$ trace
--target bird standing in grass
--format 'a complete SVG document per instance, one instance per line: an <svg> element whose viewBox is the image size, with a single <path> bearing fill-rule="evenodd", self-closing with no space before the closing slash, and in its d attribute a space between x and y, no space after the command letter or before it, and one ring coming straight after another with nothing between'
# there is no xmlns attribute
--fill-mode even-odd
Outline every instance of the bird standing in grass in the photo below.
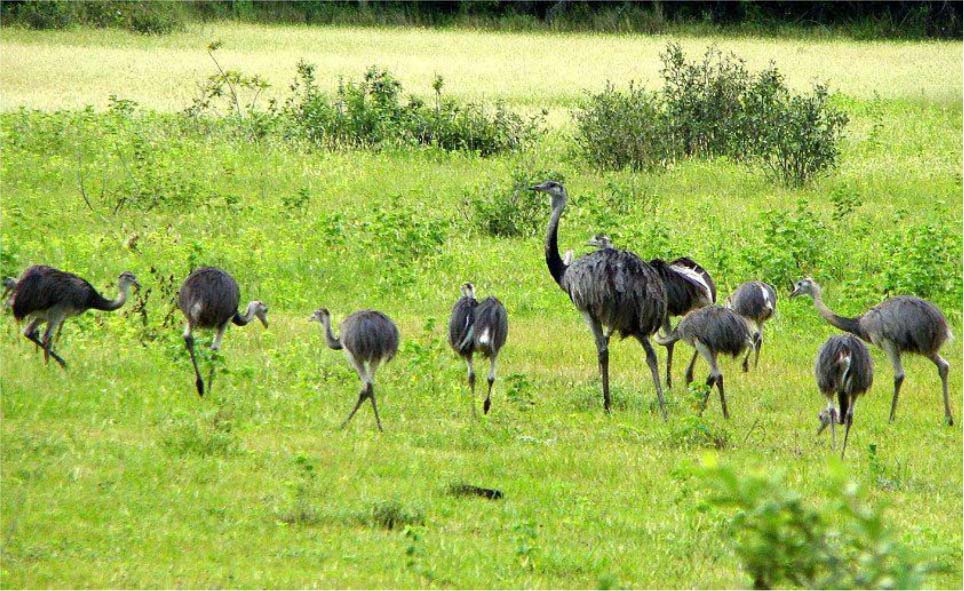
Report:
<svg viewBox="0 0 964 591"><path fill-rule="evenodd" d="M818 415L821 424L817 432L818 436L829 424L831 429L832 447L835 447L835 423L845 424L845 434L841 456L843 460L853 420L854 407L857 398L862 395L873 385L873 361L866 346L856 337L848 334L831 336L819 350L814 370L818 387L828 401L828 407ZM839 412L834 405L835 396L839 404Z"/></svg>
<svg viewBox="0 0 964 591"><path fill-rule="evenodd" d="M711 368L707 381L707 400L714 385L718 388L724 418L730 418L725 397L723 375L718 366L717 359L720 353L731 355L735 358L753 345L753 336L747 320L729 309L718 305L711 305L691 312L683 318L673 333L667 337L656 336L656 341L660 344L665 344L671 341L682 340L695 348L696 352L704 358ZM684 379L687 385L693 381L692 369L694 364L691 362Z"/></svg>
<svg viewBox="0 0 964 591"><path fill-rule="evenodd" d="M727 299L726 306L750 321L754 327L754 345L752 349L754 356L754 369L758 365L760 351L762 347L764 324L773 317L776 310L777 300L776 290L769 284L759 281L752 281L741 284ZM749 356L751 351L747 351L742 367L744 372L749 371Z"/></svg>
<svg viewBox="0 0 964 591"><path fill-rule="evenodd" d="M349 360L363 383L357 402L349 415L340 427L344 428L349 423L365 399L370 399L379 432L383 430L378 413L374 387L374 375L379 365L391 361L397 352L399 341L399 331L391 319L381 312L373 310L362 310L349 315L340 325L341 337L336 337L331 328L331 319L329 311L325 308L319 308L308 320L318 322L323 326L328 347L335 350L344 350Z"/></svg>
<svg viewBox="0 0 964 591"><path fill-rule="evenodd" d="M216 351L220 349L222 339L229 323L243 327L256 317L268 328L267 314L269 308L259 300L250 301L243 316L239 311L240 295L238 284L232 276L223 270L212 267L204 267L196 270L189 275L181 286L178 296L178 304L187 321L183 335L195 371L197 392L200 396L204 396L204 383L199 370L195 354L193 332L197 329L212 329L216 331L211 349ZM213 367L209 379L209 388L213 375Z"/></svg>
<svg viewBox="0 0 964 591"><path fill-rule="evenodd" d="M611 412L611 398L609 384L609 343L612 333L619 332L623 338L631 336L637 339L643 347L652 376L663 418L667 417L659 375L657 358L649 339L662 326L667 310L666 294L662 282L654 269L634 253L620 249L604 248L578 258L567 265L558 251L558 225L567 203L567 194L563 185L555 181L547 181L530 188L550 195L552 207L545 243L545 258L550 274L582 314L594 334L606 412Z"/></svg>
<svg viewBox="0 0 964 591"><path fill-rule="evenodd" d="M843 317L834 313L823 303L821 287L811 277L796 281L791 297L811 296L819 314L832 325L880 348L886 353L894 371L894 389L889 421L894 422L900 389L905 376L900 357L904 353L918 354L931 360L936 366L942 382L945 420L948 425L954 425L948 390L949 363L940 355L940 349L951 335L946 319L936 306L920 298L909 296L896 296L875 306L862 315L854 318Z"/></svg>
<svg viewBox="0 0 964 591"><path fill-rule="evenodd" d="M470 283L466 283L461 286L462 296L453 307L449 323L449 343L453 350L466 361L468 372L468 382L472 398L472 409L474 415L475 375L473 364L473 355L477 352L490 360L490 370L488 376L488 392L483 405L484 414L488 414L491 404L491 394L496 375L496 364L498 355L507 338L508 324L506 309L499 300L490 296L479 302L475 299L474 286Z"/></svg>
<svg viewBox="0 0 964 591"><path fill-rule="evenodd" d="M131 286L140 287L135 276L127 270L118 277L118 297L113 300L106 299L88 282L76 275L47 266L37 265L29 267L11 286L12 294L10 301L16 321L30 319L23 331L25 337L44 350L45 364L51 356L65 369L67 364L62 357L53 350L54 332L58 334L64 320L81 314L90 309L113 311L123 306L128 299ZM42 338L38 338L38 328L43 322L47 325Z"/></svg>

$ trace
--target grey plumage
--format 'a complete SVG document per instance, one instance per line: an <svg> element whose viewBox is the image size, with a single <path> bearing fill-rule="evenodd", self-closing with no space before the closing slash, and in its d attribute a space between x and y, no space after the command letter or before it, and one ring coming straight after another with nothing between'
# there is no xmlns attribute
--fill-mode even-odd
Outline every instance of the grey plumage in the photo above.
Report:
<svg viewBox="0 0 964 591"><path fill-rule="evenodd" d="M229 323L244 327L256 316L266 328L268 324L266 316L268 309L261 301L255 300L250 302L244 315L239 312L240 292L237 282L231 275L220 269L212 267L202 267L194 271L185 279L178 293L178 305L187 321L183 336L196 374L196 387L199 395L204 396L204 383L198 367L194 349L193 331L197 329L212 329L216 331L215 337L211 346L212 350L219 350L224 333ZM209 387L213 372L213 368L209 380Z"/></svg>
<svg viewBox="0 0 964 591"><path fill-rule="evenodd" d="M854 336L848 334L831 336L821 348L818 354L814 371L819 390L828 399L828 407L818 415L821 425L818 431L818 435L829 425L835 441L835 423L845 424L845 436L841 456L844 457L850 430L853 422L853 416L856 399L867 391L873 384L873 361L866 346ZM834 406L835 397L839 403L839 411Z"/></svg>
<svg viewBox="0 0 964 591"><path fill-rule="evenodd" d="M118 278L119 296L113 300L106 299L87 281L74 274L43 265L30 266L11 286L13 292L9 299L16 321L31 319L23 331L24 336L44 350L45 362L52 356L64 369L66 364L62 357L53 351L53 335L67 318L79 315L90 309L112 311L122 307L128 298L130 286L139 286L135 276L126 270ZM48 325L42 339L38 338L38 327L44 322Z"/></svg>
<svg viewBox="0 0 964 591"><path fill-rule="evenodd" d="M862 315L854 318L838 316L823 303L821 287L809 277L796 282L790 298L805 295L811 297L820 315L832 325L884 350L894 370L894 389L889 421L894 421L901 386L904 379L901 357L903 353L917 354L928 358L936 365L942 384L945 418L949 426L954 424L948 389L949 364L940 354L940 350L951 335L946 319L940 310L929 302L913 296L897 296L875 306Z"/></svg>
<svg viewBox="0 0 964 591"><path fill-rule="evenodd" d="M674 332L668 337L657 337L657 343L664 344L677 340L682 340L696 349L687 370L685 378L687 386L693 380L693 368L697 355L701 355L709 364L711 371L706 383L709 388L707 398L714 384L719 391L722 409L725 418L729 418L724 389L723 376L717 364L717 358L720 353L737 357L753 345L753 336L746 319L727 308L715 304L692 311L683 318Z"/></svg>
<svg viewBox="0 0 964 591"><path fill-rule="evenodd" d="M2 281L3 291L0 297L3 301L3 308L8 309L12 307L12 296L17 284L15 279L11 277L4 277Z"/></svg>
<svg viewBox="0 0 964 591"><path fill-rule="evenodd" d="M762 348L764 327L765 323L772 318L775 313L778 299L776 290L769 284L759 281L752 281L740 284L727 300L727 307L733 309L736 313L750 321L755 328L753 354L754 352L754 368L758 365L760 352ZM751 351L748 351L742 367L744 372L749 371L749 356Z"/></svg>
<svg viewBox="0 0 964 591"><path fill-rule="evenodd" d="M384 313L374 310L363 310L355 312L343 320L340 326L341 337L336 336L332 331L330 313L326 308L319 308L308 320L320 322L324 328L327 345L332 349L344 350L363 383L358 399L353 409L341 426L343 428L349 423L365 399L370 399L379 431L383 430L378 413L374 387L374 375L379 365L391 361L397 353L399 341L399 332L393 321Z"/></svg>
<svg viewBox="0 0 964 591"><path fill-rule="evenodd" d="M507 339L508 331L507 310L497 298L488 297L480 302L475 299L474 286L470 283L464 283L461 288L462 296L453 307L449 323L449 343L453 350L466 361L468 372L468 380L472 401L472 408L474 413L475 374L473 364L473 354L478 353L490 360L490 370L488 376L488 392L482 407L486 415L490 409L492 388L496 377L495 371L498 354Z"/></svg>
<svg viewBox="0 0 964 591"><path fill-rule="evenodd" d="M604 406L607 412L612 410L608 379L608 348L611 335L617 331L623 338L630 336L636 338L645 350L663 417L667 417L658 371L656 356L649 339L662 325L667 311L666 296L661 279L652 267L632 252L610 248L603 248L579 258L566 265L558 252L558 223L566 206L567 195L563 186L556 181L546 181L530 189L547 193L552 197L552 214L548 225L545 246L545 257L551 276L583 315L594 334L603 386Z"/></svg>

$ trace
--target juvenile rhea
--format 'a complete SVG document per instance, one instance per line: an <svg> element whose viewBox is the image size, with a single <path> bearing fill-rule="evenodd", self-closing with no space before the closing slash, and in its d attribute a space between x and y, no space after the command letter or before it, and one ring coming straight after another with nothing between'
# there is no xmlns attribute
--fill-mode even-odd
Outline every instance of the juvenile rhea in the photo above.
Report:
<svg viewBox="0 0 964 591"><path fill-rule="evenodd" d="M66 319L81 314L90 309L113 311L123 306L128 299L131 286L141 287L136 278L130 271L122 272L118 279L118 296L113 300L106 299L88 282L76 275L47 266L35 265L26 269L18 280L9 284L12 294L9 299L16 321L30 319L23 331L23 336L43 349L46 364L52 356L62 368L66 368L66 361L53 350L54 334ZM46 326L42 339L38 337L38 329L45 322Z"/></svg>
<svg viewBox="0 0 964 591"><path fill-rule="evenodd" d="M706 382L708 387L707 400L714 384L718 389L724 418L729 418L724 389L723 375L717 364L717 358L720 353L728 354L736 358L753 345L752 332L746 319L729 309L714 304L694 311L685 316L672 334L667 337L656 336L657 343L664 344L681 340L695 348L694 359L698 353L706 360L711 370ZM691 362L684 377L687 385L693 381L693 362Z"/></svg>
<svg viewBox="0 0 964 591"><path fill-rule="evenodd" d="M949 398L948 385L949 364L940 354L940 350L951 334L945 317L935 305L916 297L908 296L898 296L887 300L855 318L842 317L832 312L824 303L820 286L809 277L796 282L791 298L803 295L811 297L820 315L832 325L884 350L894 369L894 390L889 421L894 422L899 394L904 377L901 359L903 353L917 354L928 358L935 364L942 382L945 418L948 425L954 424Z"/></svg>
<svg viewBox="0 0 964 591"><path fill-rule="evenodd" d="M475 297L474 286L470 283L466 283L461 286L462 296L453 307L449 323L449 343L453 350L466 361L468 372L468 382L472 398L472 410L475 415L475 374L473 364L473 354L478 353L489 359L488 392L483 405L484 413L488 414L491 404L491 395L496 376L496 364L498 355L507 338L508 324L506 309L497 298L487 297L479 303Z"/></svg>
<svg viewBox="0 0 964 591"><path fill-rule="evenodd" d="M250 301L243 316L239 311L240 295L239 286L233 277L223 270L212 267L203 267L194 271L186 278L179 291L177 304L187 320L183 336L196 376L196 388L200 396L204 396L204 383L199 370L195 354L193 331L197 329L212 329L216 331L211 349L216 351L220 349L223 337L229 323L239 326L245 326L257 317L266 329L268 325L267 314L269 308L259 300ZM209 378L209 388L213 373L213 368Z"/></svg>
<svg viewBox="0 0 964 591"><path fill-rule="evenodd" d="M759 281L752 281L741 284L727 299L726 306L741 316L750 321L754 328L754 345L752 349L754 356L754 369L758 365L760 351L762 347L764 324L775 315L777 300L777 294L772 285ZM749 370L749 350L741 366L745 373Z"/></svg>
<svg viewBox="0 0 964 591"><path fill-rule="evenodd" d="M397 352L399 341L399 331L391 319L381 312L373 310L363 310L355 312L343 320L340 326L341 336L337 338L332 331L330 312L325 308L319 308L308 320L319 322L323 326L328 347L334 350L343 350L363 383L357 402L351 412L341 426L342 429L349 423L365 399L370 399L379 432L383 430L378 413L374 387L374 375L379 365L391 361Z"/></svg>
<svg viewBox="0 0 964 591"><path fill-rule="evenodd" d="M845 435L841 456L843 460L852 423L856 399L867 391L873 383L873 361L866 346L857 338L851 335L836 335L829 338L820 349L815 364L815 375L818 387L828 401L828 407L818 415L821 424L817 432L818 436L829 424L831 430L833 447L835 447L835 423L845 424ZM839 411L834 404L835 396L839 404Z"/></svg>

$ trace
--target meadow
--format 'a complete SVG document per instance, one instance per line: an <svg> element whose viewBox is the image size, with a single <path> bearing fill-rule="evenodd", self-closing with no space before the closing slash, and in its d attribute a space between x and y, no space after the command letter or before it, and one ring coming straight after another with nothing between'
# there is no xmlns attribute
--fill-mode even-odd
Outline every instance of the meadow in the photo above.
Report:
<svg viewBox="0 0 964 591"><path fill-rule="evenodd" d="M6 314L1 328L2 556L0 583L4 588L43 587L528 587L747 587L726 512L712 505L698 467L709 457L741 474L782 474L785 487L817 507L834 499L837 473L861 487L899 542L935 566L922 582L928 588L962 587L961 138L961 43L874 42L683 38L678 41L694 54L712 43L743 56L753 69L774 61L794 88L825 79L850 118L839 168L800 189L781 186L750 167L723 159L683 161L664 172L597 172L573 156L570 111L586 90L655 80L665 37L207 25L158 38L115 31L3 31L0 272L11 275L36 262L75 271L109 294L121 270L133 270L145 288L117 314L91 313L67 322L59 349L70 369L47 366ZM759 368L743 375L737 361L724 360L731 420L723 420L716 397L700 418L681 379L689 348L677 346L669 422L661 420L641 348L629 340L610 347L614 414L604 415L591 333L545 269L542 232L550 204L532 235L493 238L474 225L465 201L494 187L504 189L518 171L563 175L572 200L560 226L560 247L584 252L588 236L604 231L645 258L690 255L713 273L723 297L744 280L769 279L780 291L777 318L768 324ZM429 98L433 76L441 73L451 96L504 102L526 112L548 111L546 133L525 150L489 157L429 148L326 150L189 130L170 123L213 69L204 47L215 38L225 42L219 60L271 82L266 98L283 96L300 57L317 64L319 83L334 89L338 75L357 76L371 63L388 67L411 91ZM876 385L859 403L845 465L815 433L823 402L811 374L817 348L835 330L819 319L810 301L786 299L795 272L821 280L830 306L852 316L896 292L915 292L941 305L957 337L946 346L956 426L943 426L938 374L929 361L908 357L897 421L887 424L893 375L885 356L875 349ZM218 371L211 394L199 400L171 297L193 266L223 266L241 283L243 299L268 303L270 327L229 328L220 356L203 355ZM506 303L511 325L489 416L473 419L465 393L464 367L444 342L448 313L466 280ZM377 374L382 433L365 407L344 432L337 429L357 395L358 378L307 317L324 304L337 322L357 308L376 307L395 319L403 335L399 356ZM148 178L116 158L117 145L134 137L159 183L183 199L139 208L119 202L132 179ZM460 482L500 489L502 500L456 497L448 489ZM139 105L108 109L111 94Z"/></svg>

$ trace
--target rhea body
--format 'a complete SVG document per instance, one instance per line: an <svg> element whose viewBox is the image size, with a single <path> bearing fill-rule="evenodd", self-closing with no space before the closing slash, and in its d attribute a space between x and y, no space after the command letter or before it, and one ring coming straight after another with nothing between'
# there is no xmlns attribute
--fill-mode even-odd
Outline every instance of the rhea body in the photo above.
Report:
<svg viewBox="0 0 964 591"><path fill-rule="evenodd" d="M453 307L449 323L449 343L452 348L467 363L467 377L472 399L472 409L475 414L475 375L472 356L477 353L488 359L490 363L489 373L487 378L488 390L483 406L484 413L488 413L491 406L491 395L496 376L496 365L499 352L505 343L508 335L508 323L507 312L503 304L495 297L488 297L479 302L475 297L474 285L466 283L461 286L461 297Z"/></svg>
<svg viewBox="0 0 964 591"><path fill-rule="evenodd" d="M832 336L822 345L816 360L814 372L818 387L828 402L827 408L818 415L820 426L817 432L819 434L829 425L831 429L833 447L835 447L835 423L845 424L845 433L841 456L843 460L852 424L856 399L861 396L873 385L873 361L867 348L861 340L850 334ZM839 405L839 410L835 406L835 398Z"/></svg>
<svg viewBox="0 0 964 591"><path fill-rule="evenodd" d="M873 344L885 352L894 370L894 388L889 421L894 422L900 390L905 376L901 361L902 354L907 353L921 355L931 360L937 368L942 384L945 418L948 425L954 424L948 389L949 364L940 354L940 350L951 335L947 321L942 312L933 304L917 297L907 296L897 296L878 304L860 316L853 318L838 316L823 303L821 288L812 278L805 278L796 282L791 297L811 296L819 314L833 326Z"/></svg>
<svg viewBox="0 0 964 591"><path fill-rule="evenodd" d="M765 323L774 316L777 304L777 293L773 286L760 281L751 281L739 285L736 289L727 299L726 306L741 316L749 320L754 328L754 345L752 349L754 356L754 369L758 366L760 352L763 342L763 332ZM751 351L747 351L742 368L745 373L749 370L749 357Z"/></svg>
<svg viewBox="0 0 964 591"><path fill-rule="evenodd" d="M202 267L194 271L185 279L178 293L178 305L187 320L183 336L196 376L196 388L200 396L204 396L205 386L198 367L195 353L193 332L198 329L210 329L216 332L210 349L220 350L223 337L229 324L244 326L256 318L267 328L268 324L267 316L268 308L264 303L258 300L251 301L243 314L239 311L240 295L239 287L235 279L225 271L214 267Z"/></svg>
<svg viewBox="0 0 964 591"><path fill-rule="evenodd" d="M54 335L66 319L82 314L90 309L113 311L122 307L128 299L131 286L140 286L136 278L129 270L121 273L118 279L118 296L112 300L105 298L88 282L77 275L48 266L37 265L27 268L19 278L10 285L12 295L9 299L15 319L19 321L29 320L22 333L25 337L44 350L45 363L52 357L65 369L67 364L62 357L53 350ZM46 322L46 328L42 337L38 337L39 327Z"/></svg>
<svg viewBox="0 0 964 591"><path fill-rule="evenodd" d="M336 336L332 330L330 312L325 308L319 308L308 320L320 322L323 327L328 347L334 350L343 350L363 383L354 407L340 427L344 428L349 423L359 408L366 399L370 400L379 431L383 430L378 413L374 385L374 376L379 365L391 361L397 352L399 341L399 332L393 321L384 313L373 310L362 310L353 313L343 320L340 326L340 336Z"/></svg>
<svg viewBox="0 0 964 591"><path fill-rule="evenodd" d="M730 418L725 396L723 375L718 365L718 357L721 353L737 357L754 345L753 332L747 320L730 309L715 304L692 311L683 318L673 333L666 338L657 337L657 342L661 344L677 340L682 340L694 348L697 354L703 357L710 367L710 373L706 382L708 387L707 400L714 385L718 388L724 418ZM693 362L691 362L684 377L687 385L693 381Z"/></svg>
<svg viewBox="0 0 964 591"><path fill-rule="evenodd" d="M609 384L609 343L611 335L618 332L623 338L634 337L642 344L652 376L663 417L667 417L659 375L656 355L648 338L662 327L667 308L666 294L658 274L652 267L632 252L613 248L603 248L580 257L566 264L558 252L558 224L567 204L567 195L563 185L555 181L547 181L530 188L535 191L547 193L551 196L552 210L545 241L545 258L551 277L567 295L583 316L594 335L602 383L605 411L611 412L611 400Z"/></svg>

